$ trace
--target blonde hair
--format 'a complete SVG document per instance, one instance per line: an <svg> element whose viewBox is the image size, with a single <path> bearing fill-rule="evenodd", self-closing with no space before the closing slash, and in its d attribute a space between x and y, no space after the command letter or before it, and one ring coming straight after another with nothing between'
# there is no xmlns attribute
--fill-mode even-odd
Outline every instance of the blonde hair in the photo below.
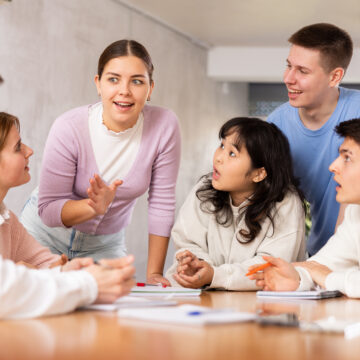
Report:
<svg viewBox="0 0 360 360"><path fill-rule="evenodd" d="M0 112L0 151L4 148L7 137L13 125L15 125L18 130L20 130L20 124L18 118L14 116L4 112Z"/></svg>

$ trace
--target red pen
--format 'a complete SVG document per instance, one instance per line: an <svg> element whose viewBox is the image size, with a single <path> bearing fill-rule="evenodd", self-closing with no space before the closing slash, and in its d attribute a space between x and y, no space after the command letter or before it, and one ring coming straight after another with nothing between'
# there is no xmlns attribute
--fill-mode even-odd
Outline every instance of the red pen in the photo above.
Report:
<svg viewBox="0 0 360 360"><path fill-rule="evenodd" d="M136 286L142 287L149 286L161 286L165 288L168 286L160 283L158 284L148 284L140 282L138 282L137 281Z"/></svg>

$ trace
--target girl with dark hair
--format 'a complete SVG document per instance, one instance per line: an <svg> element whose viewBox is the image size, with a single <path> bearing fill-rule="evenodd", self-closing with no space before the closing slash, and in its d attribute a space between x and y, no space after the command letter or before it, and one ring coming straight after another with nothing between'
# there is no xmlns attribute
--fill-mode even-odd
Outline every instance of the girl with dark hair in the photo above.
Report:
<svg viewBox="0 0 360 360"><path fill-rule="evenodd" d="M249 266L262 261L262 254L285 258L289 261L301 260L304 256L304 216L303 197L298 188L292 172L292 165L288 141L277 127L257 118L232 118L223 125L219 132L220 146L215 152L213 160L213 172L202 177L190 194L181 209L177 220L172 231L172 238L177 248L174 263L166 275L174 285L196 288L204 286L234 290L256 290L254 282L249 280L245 275Z"/></svg>
<svg viewBox="0 0 360 360"><path fill-rule="evenodd" d="M129 224L136 199L149 190L148 205L149 253L148 258L147 279L148 283L170 284L163 276L163 268L171 229L174 220L175 202L175 187L180 157L180 134L176 115L170 110L144 104L149 100L154 86L152 61L144 46L133 40L120 40L109 45L100 56L95 83L101 102L74 109L60 116L52 126L45 147L38 193L34 192L23 210L21 220L30 233L55 253L63 253L70 257L91 257L95 259L119 257L126 255L125 238L125 228Z"/></svg>

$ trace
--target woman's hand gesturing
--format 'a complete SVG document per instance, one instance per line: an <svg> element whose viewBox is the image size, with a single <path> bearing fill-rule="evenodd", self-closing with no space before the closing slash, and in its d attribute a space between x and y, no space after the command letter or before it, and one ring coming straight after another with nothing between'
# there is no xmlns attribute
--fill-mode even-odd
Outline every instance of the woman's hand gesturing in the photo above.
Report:
<svg viewBox="0 0 360 360"><path fill-rule="evenodd" d="M87 191L89 197L88 204L94 211L97 215L101 215L105 214L109 206L113 200L115 196L117 187L121 185L124 182L121 180L116 180L109 186L102 180L98 174L95 174L93 178L90 179L90 186Z"/></svg>

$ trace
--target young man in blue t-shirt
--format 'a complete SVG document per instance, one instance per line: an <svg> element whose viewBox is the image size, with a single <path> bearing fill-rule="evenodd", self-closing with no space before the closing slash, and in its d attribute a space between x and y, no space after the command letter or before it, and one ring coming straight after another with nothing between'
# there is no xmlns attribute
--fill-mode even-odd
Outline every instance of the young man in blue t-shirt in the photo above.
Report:
<svg viewBox="0 0 360 360"><path fill-rule="evenodd" d="M346 89L339 86L352 57L353 47L351 37L343 30L331 24L320 23L304 27L292 35L289 39L291 46L283 79L288 91L289 102L280 106L268 117L268 121L277 125L287 136L290 144L295 175L300 181L300 187L311 206L312 228L307 245L308 255L313 255L324 245L334 232L337 221L341 222L344 208L336 202L336 185L328 168L337 156L341 140L333 130L336 125L343 121L360 117L360 91Z"/></svg>

